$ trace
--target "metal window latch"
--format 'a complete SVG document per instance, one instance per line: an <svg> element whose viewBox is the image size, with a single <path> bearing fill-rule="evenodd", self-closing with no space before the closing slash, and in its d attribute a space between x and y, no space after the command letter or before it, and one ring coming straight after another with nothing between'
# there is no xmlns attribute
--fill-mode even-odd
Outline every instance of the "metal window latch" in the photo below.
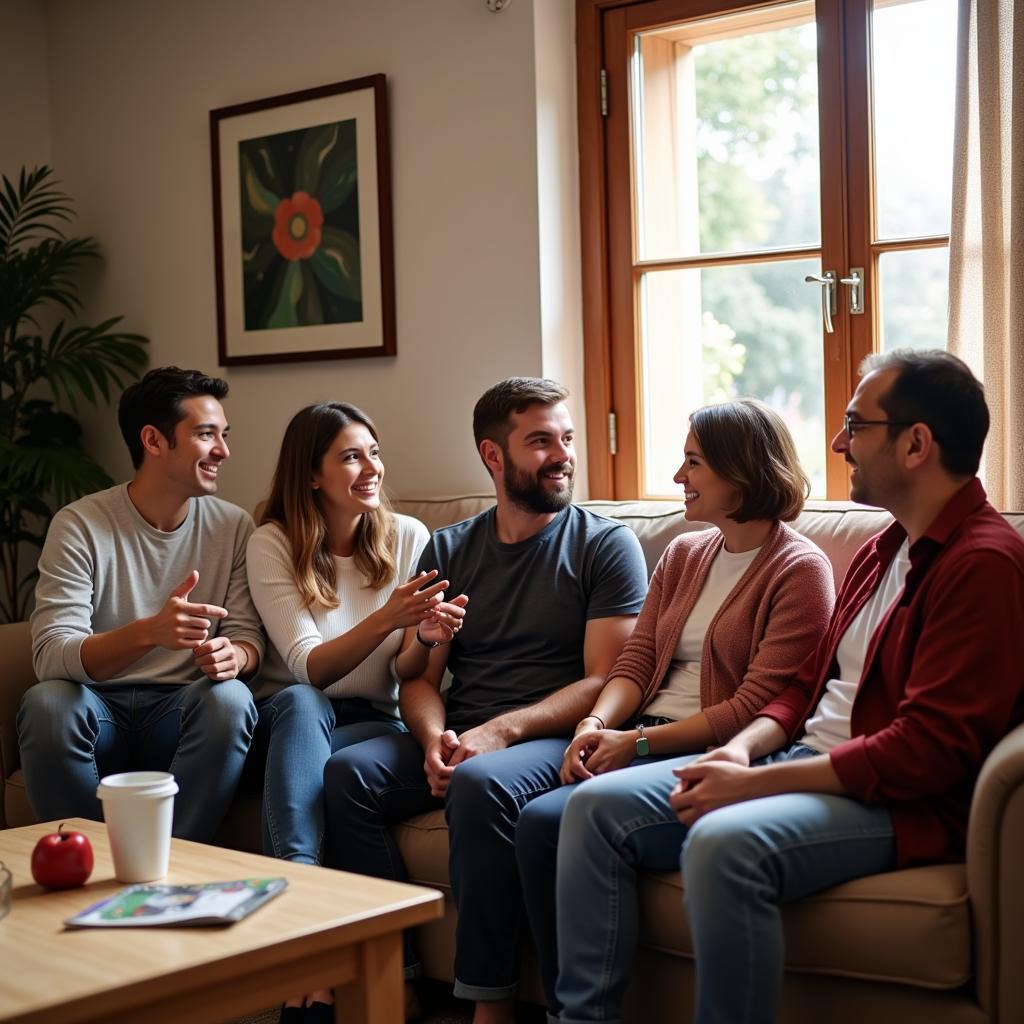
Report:
<svg viewBox="0 0 1024 1024"><path fill-rule="evenodd" d="M840 279L839 283L849 287L849 313L855 315L864 314L864 267L855 267L850 269L849 276Z"/></svg>
<svg viewBox="0 0 1024 1024"><path fill-rule="evenodd" d="M821 302L822 316L825 332L829 334L834 333L832 317L837 314L836 283L836 273L830 270L824 272L822 276L811 274L805 276L805 283L815 283L821 285Z"/></svg>

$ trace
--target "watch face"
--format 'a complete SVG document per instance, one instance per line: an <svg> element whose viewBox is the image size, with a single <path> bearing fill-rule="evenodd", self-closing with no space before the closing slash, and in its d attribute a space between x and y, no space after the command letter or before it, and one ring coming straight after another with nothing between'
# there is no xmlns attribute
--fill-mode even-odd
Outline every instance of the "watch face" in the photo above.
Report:
<svg viewBox="0 0 1024 1024"><path fill-rule="evenodd" d="M636 740L636 750L637 756L649 756L649 740L645 737L641 737Z"/></svg>

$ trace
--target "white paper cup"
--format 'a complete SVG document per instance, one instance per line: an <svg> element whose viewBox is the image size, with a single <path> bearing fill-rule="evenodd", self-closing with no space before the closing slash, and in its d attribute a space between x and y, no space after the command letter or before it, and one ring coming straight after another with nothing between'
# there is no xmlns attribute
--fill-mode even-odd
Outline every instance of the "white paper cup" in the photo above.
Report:
<svg viewBox="0 0 1024 1024"><path fill-rule="evenodd" d="M97 795L101 801L117 880L132 883L153 881L166 875L168 867L174 798L179 789L173 775L165 772L142 771L116 774L104 777L98 786Z"/></svg>

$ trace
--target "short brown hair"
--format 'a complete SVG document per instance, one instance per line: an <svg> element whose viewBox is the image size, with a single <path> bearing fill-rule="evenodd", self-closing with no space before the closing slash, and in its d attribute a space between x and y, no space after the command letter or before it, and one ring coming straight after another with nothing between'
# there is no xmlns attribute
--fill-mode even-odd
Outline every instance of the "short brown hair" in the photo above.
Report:
<svg viewBox="0 0 1024 1024"><path fill-rule="evenodd" d="M690 423L707 463L714 472L736 488L741 501L728 516L741 524L755 519L791 521L799 516L811 485L799 462L794 442L783 420L776 412L757 400L745 399L739 401L710 405L696 411L690 417Z"/></svg>
<svg viewBox="0 0 1024 1024"><path fill-rule="evenodd" d="M568 389L553 380L542 378L512 377L501 381L489 388L476 403L473 414L473 425L474 439L478 449L484 439L492 440L504 449L512 427L511 414L522 412L531 405L538 404L549 406L565 401L569 394Z"/></svg>

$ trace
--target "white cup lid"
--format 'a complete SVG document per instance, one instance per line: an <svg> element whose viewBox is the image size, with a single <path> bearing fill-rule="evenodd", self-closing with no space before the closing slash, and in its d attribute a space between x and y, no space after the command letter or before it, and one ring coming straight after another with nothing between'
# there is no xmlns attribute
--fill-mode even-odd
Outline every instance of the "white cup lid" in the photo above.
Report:
<svg viewBox="0 0 1024 1024"><path fill-rule="evenodd" d="M179 788L172 773L152 771L139 771L114 774L102 778L97 789L97 797L101 800L105 799L172 796L178 792Z"/></svg>

